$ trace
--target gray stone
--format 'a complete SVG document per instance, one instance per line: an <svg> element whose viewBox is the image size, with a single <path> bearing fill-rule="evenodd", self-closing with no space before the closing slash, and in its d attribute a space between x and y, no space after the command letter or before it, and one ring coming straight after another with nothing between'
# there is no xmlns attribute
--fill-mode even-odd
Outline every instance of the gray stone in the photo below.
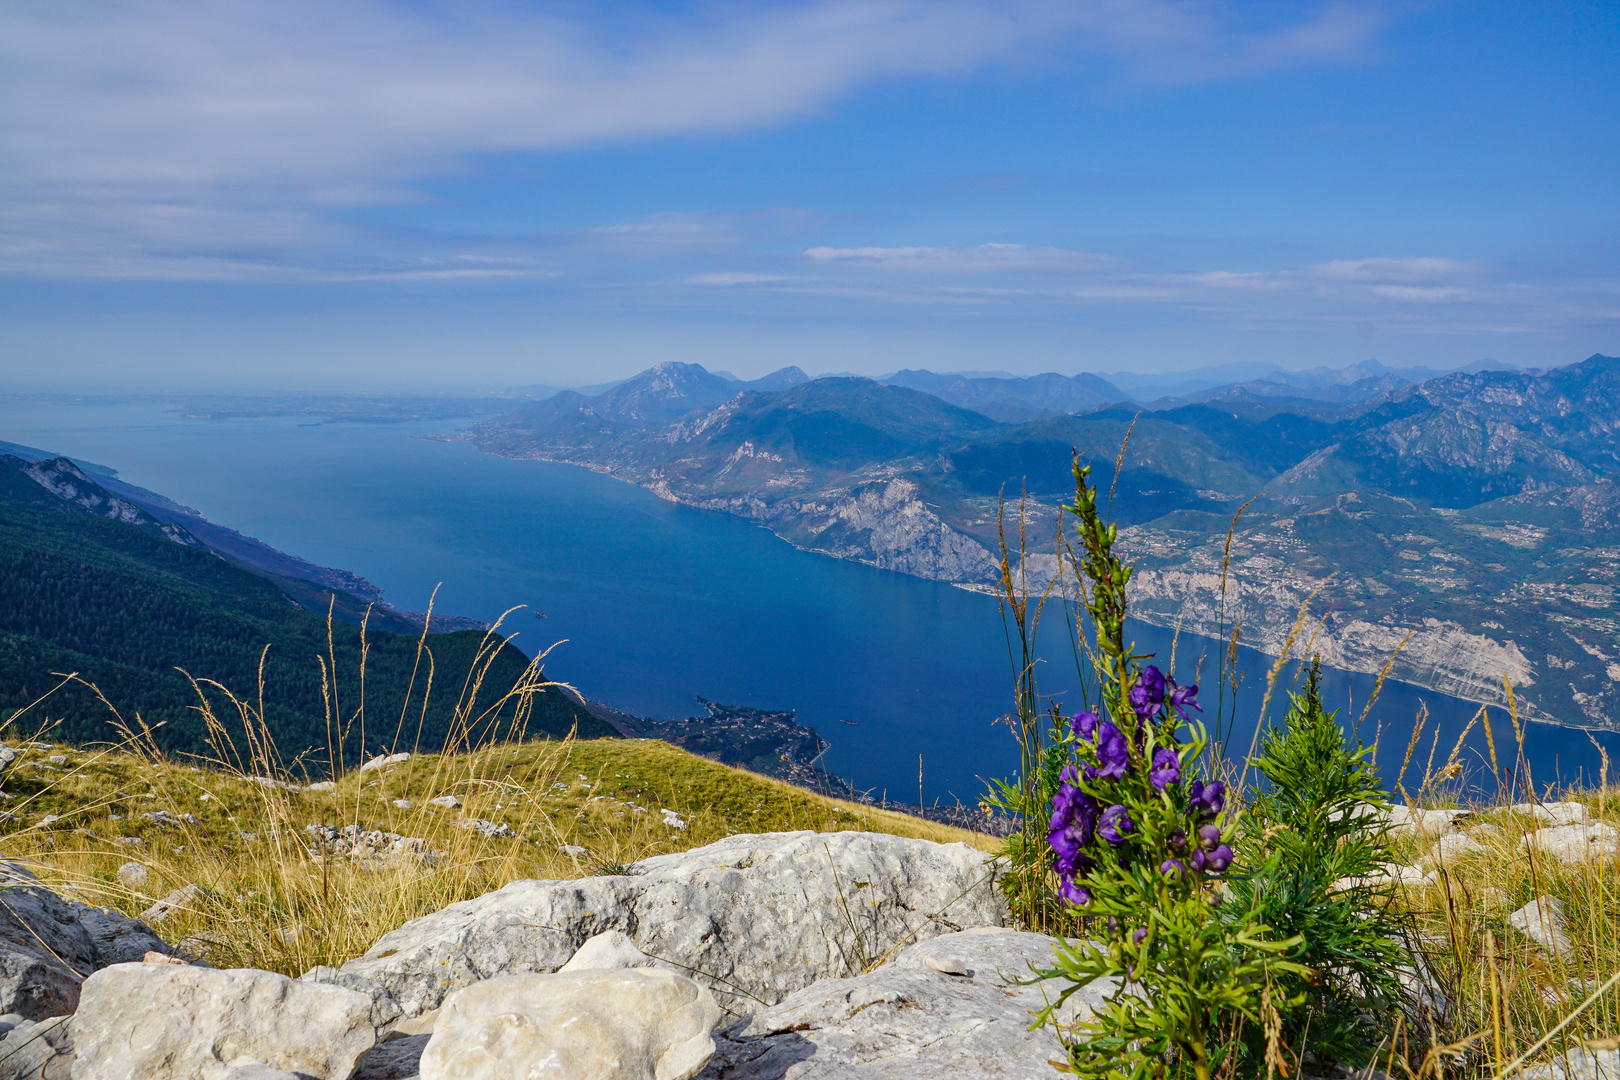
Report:
<svg viewBox="0 0 1620 1080"><path fill-rule="evenodd" d="M335 782L329 780L327 781L321 781L308 785L304 790L311 792L325 792L334 791L336 787Z"/></svg>
<svg viewBox="0 0 1620 1080"><path fill-rule="evenodd" d="M715 1051L711 1032L721 1013L708 991L688 978L665 970L622 970L503 976L459 990L446 1001L420 1060L421 1080L522 1080L551 1075L563 1080L688 1080L706 1065Z"/></svg>
<svg viewBox="0 0 1620 1080"><path fill-rule="evenodd" d="M595 936L586 941L566 964L559 969L560 973L590 970L610 970L659 966L659 962L647 956L639 950L629 936L619 931L611 930Z"/></svg>
<svg viewBox="0 0 1620 1080"><path fill-rule="evenodd" d="M412 755L408 751L391 755L380 755L369 760L360 766L359 772L362 774L389 766L409 761Z"/></svg>
<svg viewBox="0 0 1620 1080"><path fill-rule="evenodd" d="M458 828L467 829L487 838L504 838L512 835L512 829L505 823L495 823L481 819L462 819L456 823Z"/></svg>
<svg viewBox="0 0 1620 1080"><path fill-rule="evenodd" d="M1460 832L1445 833L1434 845L1429 856L1431 863L1438 867L1449 867L1470 856L1486 852L1487 848L1468 835Z"/></svg>
<svg viewBox="0 0 1620 1080"><path fill-rule="evenodd" d="M1593 1050L1583 1048L1570 1051L1567 1055L1561 1056L1548 1063L1532 1067L1515 1074L1517 1080L1620 1080L1620 1050L1612 1049Z"/></svg>
<svg viewBox="0 0 1620 1080"><path fill-rule="evenodd" d="M1514 812L1533 817L1539 821L1554 826L1561 826L1584 823L1590 819L1589 809L1583 804L1571 801L1547 803L1527 803L1515 804L1511 808Z"/></svg>
<svg viewBox="0 0 1620 1080"><path fill-rule="evenodd" d="M417 1033L389 1032L362 1060L353 1080L416 1080L419 1074L419 1061L432 1032Z"/></svg>
<svg viewBox="0 0 1620 1080"><path fill-rule="evenodd" d="M174 890L149 907L141 913L141 920L153 926L160 925L179 911L195 908L208 895L207 890L197 884L193 883Z"/></svg>
<svg viewBox="0 0 1620 1080"><path fill-rule="evenodd" d="M451 809L458 808L462 805L460 800L455 795L443 795L429 800L428 804L432 806Z"/></svg>
<svg viewBox="0 0 1620 1080"><path fill-rule="evenodd" d="M1414 808L1404 805L1391 806L1389 822L1392 830L1399 833L1437 836L1451 829L1455 821L1472 816L1472 811L1461 809L1431 809Z"/></svg>
<svg viewBox="0 0 1620 1080"><path fill-rule="evenodd" d="M1573 944L1567 934L1567 918L1564 904L1560 899L1547 895L1542 895L1507 917L1508 924L1524 933L1540 947L1554 956L1566 959L1574 959Z"/></svg>
<svg viewBox="0 0 1620 1080"><path fill-rule="evenodd" d="M300 1074L274 1068L262 1062L247 1057L231 1063L221 1075L221 1080L304 1080Z"/></svg>
<svg viewBox="0 0 1620 1080"><path fill-rule="evenodd" d="M305 979L371 986L406 1018L437 1008L452 990L501 974L557 971L587 939L608 930L624 931L644 954L671 964L709 987L723 1007L739 1015L777 1001L819 979L857 975L900 945L967 928L1004 925L1008 915L995 885L992 857L963 844L944 845L882 834L802 832L735 836L696 850L642 860L627 874L564 881L521 881L406 924L378 940L370 950L335 973L328 969L306 972Z"/></svg>
<svg viewBox="0 0 1620 1080"><path fill-rule="evenodd" d="M818 982L716 1034L717 1055L700 1076L706 1080L934 1080L996 1076L1024 1080L1043 1080L1054 1075L1050 1061L1064 1059L1063 1047L1050 1025L1029 1031L1033 1017L1062 991L1058 984L1017 985L1033 978L1032 968L1051 965L1053 940L1043 935L988 928L943 936L900 951L889 964L862 976ZM1058 1019L1065 1024L1083 1021L1119 987L1111 981L1087 987L1070 998Z"/></svg>
<svg viewBox="0 0 1620 1080"><path fill-rule="evenodd" d="M147 867L140 863L128 862L121 865L116 872L117 880L128 889L135 890L144 889L149 879L149 872Z"/></svg>
<svg viewBox="0 0 1620 1080"><path fill-rule="evenodd" d="M58 1016L39 1021L27 1020L16 1014L0 1015L0 1080L68 1080L73 1057L72 1029L69 1016Z"/></svg>
<svg viewBox="0 0 1620 1080"><path fill-rule="evenodd" d="M1620 852L1620 830L1604 822L1594 822L1539 829L1525 836L1521 844L1521 850L1531 853L1545 855L1567 865L1577 865L1593 859L1614 859Z"/></svg>
<svg viewBox="0 0 1620 1080"><path fill-rule="evenodd" d="M0 892L0 1013L13 1013L34 1021L69 1013L77 1007L82 979L102 967L142 957L147 951L172 952L145 924L105 909L70 901L36 883L9 887ZM31 881L33 876L13 864L6 880Z"/></svg>
<svg viewBox="0 0 1620 1080"><path fill-rule="evenodd" d="M76 1056L72 1080L224 1080L229 1068L256 1064L318 1080L348 1080L360 1058L376 1043L368 998L341 988L301 982L270 972L250 969L218 970L198 967L140 963L109 966L86 979L73 1023Z"/></svg>

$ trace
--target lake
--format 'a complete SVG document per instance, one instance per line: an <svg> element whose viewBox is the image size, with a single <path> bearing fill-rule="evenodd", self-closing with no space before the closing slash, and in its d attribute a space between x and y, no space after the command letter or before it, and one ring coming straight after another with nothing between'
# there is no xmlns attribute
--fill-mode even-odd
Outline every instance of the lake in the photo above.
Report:
<svg viewBox="0 0 1620 1080"><path fill-rule="evenodd" d="M366 576L399 608L422 611L438 585L437 610L493 621L511 606L526 605L505 623L528 653L559 642L546 670L597 701L663 720L699 713L695 695L730 704L792 709L833 744L824 764L880 797L909 802L976 802L985 778L1009 774L1016 765L1015 743L997 718L1012 710L1012 676L999 606L992 597L801 551L742 519L667 503L642 489L571 466L500 459L465 445L413 437L457 429L457 423L317 424L290 418L210 420L183 419L174 403L60 404L0 400L0 438L111 466L126 481L154 490L291 554ZM1386 780L1397 770L1420 706L1432 715L1407 780L1419 777L1434 733L1441 762L1478 706L1397 683L1386 683L1364 733L1369 742L1381 724L1380 760ZM1528 727L1527 756L1538 782L1597 773L1598 756L1586 732L1537 723ZM1240 649L1241 687L1232 744L1245 749L1259 709L1269 658ZM1326 684L1328 703L1354 717L1372 692L1373 677L1332 671ZM1067 645L1053 641L1041 688L1070 696L1077 686ZM1218 655L1215 642L1184 635L1177 646L1185 682L1198 654ZM1141 650L1169 655L1170 632L1134 623L1130 629ZM1477 775L1487 749L1476 727L1463 760ZM1511 758L1508 718L1492 711L1502 763ZM1620 738L1606 733L1598 740L1620 757Z"/></svg>

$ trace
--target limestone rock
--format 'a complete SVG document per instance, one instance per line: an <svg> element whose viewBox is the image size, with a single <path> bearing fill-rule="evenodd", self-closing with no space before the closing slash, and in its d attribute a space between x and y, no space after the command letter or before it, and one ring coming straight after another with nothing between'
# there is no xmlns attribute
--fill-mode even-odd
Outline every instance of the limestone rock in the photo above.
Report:
<svg viewBox="0 0 1620 1080"><path fill-rule="evenodd" d="M427 805L450 809L458 808L462 805L460 799L453 795L442 795L429 800Z"/></svg>
<svg viewBox="0 0 1620 1080"><path fill-rule="evenodd" d="M1061 1044L1050 1026L1029 1031L1033 1016L1061 991L1057 984L1016 985L1031 976L1031 968L1052 964L1052 938L994 927L946 935L901 951L890 963L868 974L819 982L717 1033L717 1056L700 1076L706 1080L933 1080L989 1076L1038 1080L1054 1075L1050 1061L1064 1058ZM1111 980L1076 993L1059 1019L1067 1024L1084 1020L1118 987Z"/></svg>
<svg viewBox="0 0 1620 1080"><path fill-rule="evenodd" d="M658 966L657 962L640 951L629 936L619 931L611 930L594 936L584 943L568 962L559 969L560 973L593 970L610 970L651 967Z"/></svg>
<svg viewBox="0 0 1620 1080"><path fill-rule="evenodd" d="M1471 816L1472 812L1464 809L1435 809L1429 810L1401 805L1391 806L1390 827L1394 832L1437 836L1450 830L1457 820Z"/></svg>
<svg viewBox="0 0 1620 1080"><path fill-rule="evenodd" d="M1543 895L1506 917L1508 924L1524 933L1544 950L1559 958L1574 959L1573 945L1567 933L1567 918L1564 904L1560 899L1547 895Z"/></svg>
<svg viewBox="0 0 1620 1080"><path fill-rule="evenodd" d="M1577 865L1595 858L1613 858L1620 853L1620 829L1601 821L1539 829L1525 836L1521 844L1521 850L1551 857L1567 865Z"/></svg>
<svg viewBox="0 0 1620 1080"><path fill-rule="evenodd" d="M1584 823L1591 819L1587 806L1578 802L1567 801L1548 803L1527 803L1515 804L1511 808L1514 812L1530 816L1541 822L1554 826L1561 826Z"/></svg>
<svg viewBox="0 0 1620 1080"><path fill-rule="evenodd" d="M1556 1058L1550 1063L1528 1068L1516 1074L1517 1080L1620 1080L1620 1050L1610 1049L1593 1050L1583 1048L1572 1050L1566 1055Z"/></svg>
<svg viewBox="0 0 1620 1080"><path fill-rule="evenodd" d="M127 888L134 890L144 889L149 878L148 868L144 864L133 862L126 862L119 867L116 873L118 881Z"/></svg>
<svg viewBox="0 0 1620 1080"><path fill-rule="evenodd" d="M1437 867L1449 866L1469 856L1481 854L1487 851L1486 847L1465 833L1453 832L1445 834L1435 843L1429 855L1430 862Z"/></svg>
<svg viewBox="0 0 1620 1080"><path fill-rule="evenodd" d="M412 755L406 752L389 755L380 755L369 760L361 765L359 771L362 774L372 771L408 761Z"/></svg>
<svg viewBox="0 0 1620 1080"><path fill-rule="evenodd" d="M67 1016L50 1017L42 1021L27 1020L16 1014L0 1015L0 1080L69 1080L69 1072L73 1059L72 1027Z"/></svg>
<svg viewBox="0 0 1620 1080"><path fill-rule="evenodd" d="M420 1059L432 1032L410 1033L395 1031L388 1034L363 1058L353 1080L419 1080Z"/></svg>
<svg viewBox="0 0 1620 1080"><path fill-rule="evenodd" d="M687 1080L704 1067L715 1051L711 1032L721 1013L708 991L688 978L668 971L623 969L498 977L458 991L447 1000L420 1060L421 1080L525 1080L542 1074L577 1080Z"/></svg>
<svg viewBox="0 0 1620 1080"><path fill-rule="evenodd" d="M200 885L192 883L172 891L142 912L141 920L152 925L160 925L179 911L194 907L207 897L207 890Z"/></svg>
<svg viewBox="0 0 1620 1080"><path fill-rule="evenodd" d="M992 857L963 844L944 845L882 834L802 832L735 836L693 851L650 858L630 867L630 873L564 881L522 881L405 924L341 969L306 972L305 979L372 986L407 1018L436 1008L452 990L501 974L557 971L586 939L610 929L625 932L641 952L677 966L713 992L722 1006L740 1015L822 979L855 975L898 945L966 928L1003 925L1008 915L995 887Z"/></svg>
<svg viewBox="0 0 1620 1080"><path fill-rule="evenodd" d="M361 1056L374 1045L376 1034L370 1020L370 1000L340 987L304 983L271 972L248 969L218 970L198 967L138 963L109 966L86 979L73 1025L76 1057L72 1080L226 1080L230 1069L258 1065L319 1080L347 1080Z"/></svg>
<svg viewBox="0 0 1620 1080"><path fill-rule="evenodd" d="M110 964L137 959L149 951L172 952L146 925L109 910L70 901L36 883L5 888L0 894L0 1013L15 1014L32 1021L72 1012L77 1006L81 981L91 973ZM32 875L13 864L7 881L32 881Z"/></svg>

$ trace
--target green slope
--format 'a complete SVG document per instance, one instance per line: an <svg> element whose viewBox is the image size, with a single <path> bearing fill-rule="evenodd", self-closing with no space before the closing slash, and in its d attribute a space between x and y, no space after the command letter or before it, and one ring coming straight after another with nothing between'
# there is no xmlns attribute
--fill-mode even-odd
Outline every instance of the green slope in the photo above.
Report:
<svg viewBox="0 0 1620 1080"><path fill-rule="evenodd" d="M232 565L206 549L184 546L117 521L66 510L24 476L0 468L0 716L8 716L61 681L54 673L74 672L98 686L130 721L139 713L168 750L205 753L206 734L195 691L178 668L256 699L259 658L264 648L264 710L277 743L286 756L318 748L323 762L329 737L319 657L327 656L348 758L390 747L401 729L401 746L442 747L463 682L484 637L476 630L428 637L435 690L424 714L420 694L430 665L424 662L409 709L404 701L418 647L414 635L370 632L362 696L360 631L345 624L334 625L329 649L327 622L303 611L273 583ZM81 743L116 738L107 709L84 687L69 684L18 721L26 731L48 718L61 723L53 737ZM561 736L576 724L583 737L610 736L610 729L553 689L536 697L529 734ZM502 645L476 701L479 712L513 684L528 662L514 647Z"/></svg>

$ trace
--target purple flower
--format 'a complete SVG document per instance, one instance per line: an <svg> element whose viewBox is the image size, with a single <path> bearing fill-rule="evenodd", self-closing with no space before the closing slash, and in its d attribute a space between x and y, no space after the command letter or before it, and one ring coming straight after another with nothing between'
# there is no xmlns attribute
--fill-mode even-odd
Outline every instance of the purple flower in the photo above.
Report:
<svg viewBox="0 0 1620 1080"><path fill-rule="evenodd" d="M1077 885L1073 879L1066 878L1060 881L1059 893L1063 900L1074 906L1088 906L1092 898L1090 891L1084 887Z"/></svg>
<svg viewBox="0 0 1620 1080"><path fill-rule="evenodd" d="M1167 841L1170 850L1178 853L1183 850L1187 842L1187 838L1185 830L1178 827L1169 834Z"/></svg>
<svg viewBox="0 0 1620 1080"><path fill-rule="evenodd" d="M1201 872L1206 869L1207 861L1207 857L1205 852L1200 848L1195 848L1189 858L1187 862L1190 869L1196 872Z"/></svg>
<svg viewBox="0 0 1620 1080"><path fill-rule="evenodd" d="M1098 766L1087 766L1087 775L1093 778L1121 779L1128 769L1129 755L1125 737L1112 722L1102 721L1097 728L1097 748Z"/></svg>
<svg viewBox="0 0 1620 1080"><path fill-rule="evenodd" d="M1192 809L1201 816L1213 817L1219 814L1224 807L1225 788L1223 782L1215 781L1205 784L1194 780L1188 787L1189 801Z"/></svg>
<svg viewBox="0 0 1620 1080"><path fill-rule="evenodd" d="M1146 665L1140 671L1137 685L1143 688L1147 693L1150 699L1156 702L1163 702L1166 677L1155 665Z"/></svg>
<svg viewBox="0 0 1620 1080"><path fill-rule="evenodd" d="M1116 804L1109 807L1102 812L1098 833L1105 841L1114 846L1118 846L1126 842L1126 838L1135 831L1135 825L1124 806Z"/></svg>
<svg viewBox="0 0 1620 1080"><path fill-rule="evenodd" d="M1196 700L1198 689L1197 683L1184 687L1176 687L1170 696L1170 701L1172 705L1181 716L1186 717L1184 706L1190 705L1194 709L1202 713L1202 709Z"/></svg>
<svg viewBox="0 0 1620 1080"><path fill-rule="evenodd" d="M1170 859L1161 863L1160 872L1173 880L1179 881L1186 872L1186 867L1180 860Z"/></svg>
<svg viewBox="0 0 1620 1080"><path fill-rule="evenodd" d="M1207 865L1210 871L1216 873L1223 872L1232 862L1234 855L1229 845L1221 844L1208 854Z"/></svg>
<svg viewBox="0 0 1620 1080"><path fill-rule="evenodd" d="M1221 843L1221 831L1219 827L1213 824L1204 824L1198 828L1198 838L1199 846L1207 852L1213 852Z"/></svg>
<svg viewBox="0 0 1620 1080"><path fill-rule="evenodd" d="M1163 792L1166 787L1179 781L1181 770L1181 762L1176 751L1169 748L1157 748L1154 753L1150 773L1151 781L1156 790Z"/></svg>
<svg viewBox="0 0 1620 1080"><path fill-rule="evenodd" d="M1085 711L1074 716L1070 722L1071 730L1076 737L1090 741L1094 741L1099 720L1098 714L1091 711Z"/></svg>
<svg viewBox="0 0 1620 1080"><path fill-rule="evenodd" d="M1133 943L1138 944L1145 940L1148 935L1148 929L1145 927L1139 927L1133 932L1132 937Z"/></svg>

